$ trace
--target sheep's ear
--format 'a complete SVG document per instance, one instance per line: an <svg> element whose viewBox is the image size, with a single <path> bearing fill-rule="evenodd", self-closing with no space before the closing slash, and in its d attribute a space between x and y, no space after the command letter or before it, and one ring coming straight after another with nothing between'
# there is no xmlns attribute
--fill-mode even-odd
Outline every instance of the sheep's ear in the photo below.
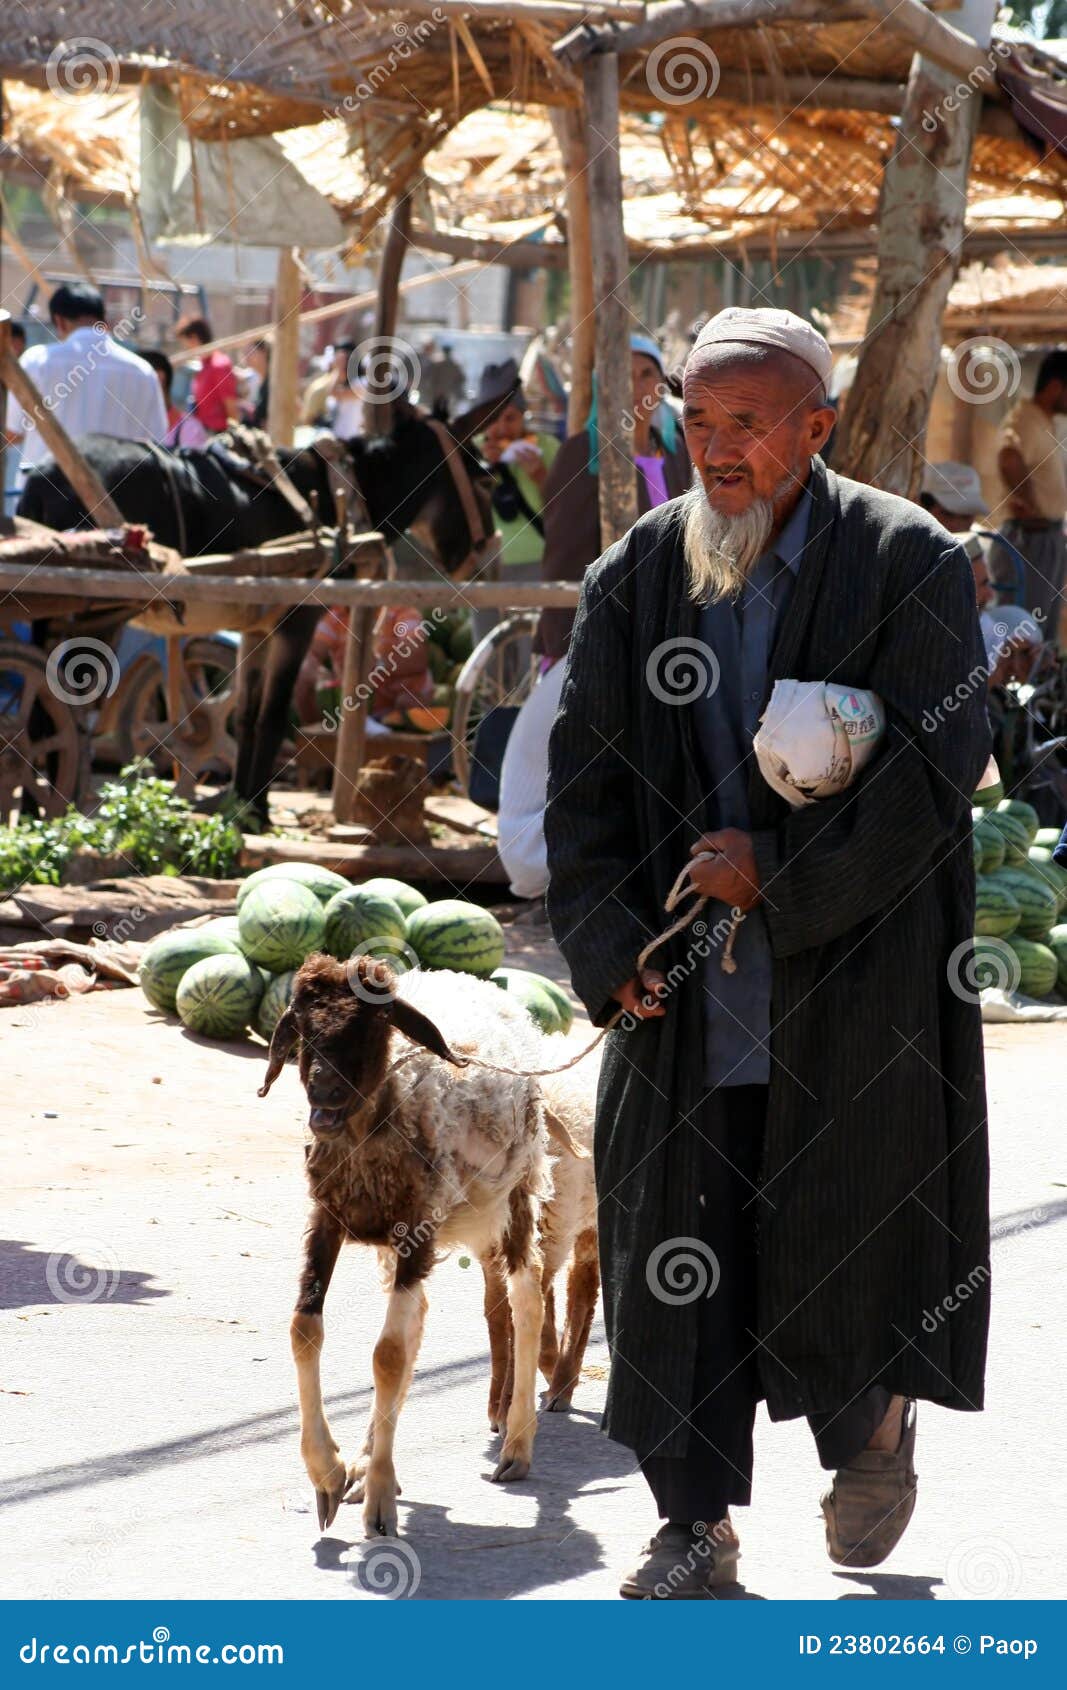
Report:
<svg viewBox="0 0 1067 1690"><path fill-rule="evenodd" d="M395 998L389 1008L388 1017L397 1030L438 1057L462 1068L468 1064L468 1059L453 1053L437 1026L426 1016L401 998Z"/></svg>
<svg viewBox="0 0 1067 1690"><path fill-rule="evenodd" d="M269 1052L268 1065L263 1085L259 1089L257 1095L261 1098L266 1096L274 1082L279 1076L298 1037L298 1024L292 1004L290 1003L277 1023L272 1037Z"/></svg>

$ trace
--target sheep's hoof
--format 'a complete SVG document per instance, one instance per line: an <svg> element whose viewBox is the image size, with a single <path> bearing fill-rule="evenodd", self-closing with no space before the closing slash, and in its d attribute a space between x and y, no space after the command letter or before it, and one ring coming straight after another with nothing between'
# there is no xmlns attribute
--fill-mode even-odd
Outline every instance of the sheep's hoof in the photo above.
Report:
<svg viewBox="0 0 1067 1690"><path fill-rule="evenodd" d="M343 1487L332 1489L316 1489L315 1493L319 1528L323 1532L331 1525L336 1515L344 1494Z"/></svg>
<svg viewBox="0 0 1067 1690"><path fill-rule="evenodd" d="M365 1536L369 1539L385 1536L399 1536L396 1503L400 1488L393 1482L373 1485L368 1481L365 1486L366 1498L363 1511L363 1521Z"/></svg>
<svg viewBox="0 0 1067 1690"><path fill-rule="evenodd" d="M503 1457L492 1475L492 1483L508 1483L518 1481L526 1478L530 1471L530 1459L519 1454L509 1455L505 1449Z"/></svg>
<svg viewBox="0 0 1067 1690"><path fill-rule="evenodd" d="M545 1407L547 1412L565 1412L570 1411L573 1392L573 1388L558 1393L547 1400Z"/></svg>
<svg viewBox="0 0 1067 1690"><path fill-rule="evenodd" d="M353 1464L349 1469L347 1483L344 1495L345 1502L355 1504L363 1503L365 1495L367 1467L363 1461ZM395 1488L397 1497L402 1496L402 1488L397 1484Z"/></svg>

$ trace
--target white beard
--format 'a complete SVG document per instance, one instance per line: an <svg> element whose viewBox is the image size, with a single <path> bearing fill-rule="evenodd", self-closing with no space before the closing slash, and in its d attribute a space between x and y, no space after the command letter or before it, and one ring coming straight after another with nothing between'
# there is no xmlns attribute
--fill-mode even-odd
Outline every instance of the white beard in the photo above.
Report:
<svg viewBox="0 0 1067 1690"><path fill-rule="evenodd" d="M705 605L724 599L736 599L756 561L765 549L774 527L776 503L793 483L794 477L785 477L771 498L755 499L741 514L729 515L717 511L710 505L698 474L694 471L694 480L683 502L683 547L687 570L689 596L696 604Z"/></svg>

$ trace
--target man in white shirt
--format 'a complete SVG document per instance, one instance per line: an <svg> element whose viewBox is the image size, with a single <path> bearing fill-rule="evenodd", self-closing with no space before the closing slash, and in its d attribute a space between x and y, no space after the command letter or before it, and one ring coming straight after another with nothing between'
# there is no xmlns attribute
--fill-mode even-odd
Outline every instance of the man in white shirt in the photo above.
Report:
<svg viewBox="0 0 1067 1690"><path fill-rule="evenodd" d="M103 301L98 291L81 282L62 284L50 298L49 310L57 341L28 348L19 361L49 408L73 438L93 432L123 439L163 441L168 427L158 376L144 360L117 344L103 323ZM25 415L13 394L9 394L6 439L19 449L24 467L43 462L51 454L32 419Z"/></svg>

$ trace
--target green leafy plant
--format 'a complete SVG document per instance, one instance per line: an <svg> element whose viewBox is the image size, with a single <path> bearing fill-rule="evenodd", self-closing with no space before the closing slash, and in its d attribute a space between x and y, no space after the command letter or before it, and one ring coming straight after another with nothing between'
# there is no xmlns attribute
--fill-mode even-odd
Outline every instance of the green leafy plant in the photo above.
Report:
<svg viewBox="0 0 1067 1690"><path fill-rule="evenodd" d="M60 885L69 856L80 849L124 857L133 871L142 874L189 874L222 879L235 873L242 845L241 833L230 816L197 814L185 800L176 796L170 783L156 777L147 765L138 763L125 767L116 780L103 785L91 815L71 807L61 819L26 819L14 828L0 828L0 891L7 892L27 882Z"/></svg>

